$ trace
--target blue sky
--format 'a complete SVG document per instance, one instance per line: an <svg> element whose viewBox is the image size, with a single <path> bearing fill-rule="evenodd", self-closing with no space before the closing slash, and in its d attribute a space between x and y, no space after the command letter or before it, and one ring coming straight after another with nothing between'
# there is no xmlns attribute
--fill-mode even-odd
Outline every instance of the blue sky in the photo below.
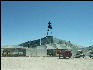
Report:
<svg viewBox="0 0 93 70"><path fill-rule="evenodd" d="M69 39L72 43L83 46L88 46L93 45L93 2L91 1L57 1L2 1L1 4L1 45L15 45L31 40L35 40L46 36L47 24L50 20L51 21L53 28L52 33L53 36L63 40L69 41Z"/></svg>

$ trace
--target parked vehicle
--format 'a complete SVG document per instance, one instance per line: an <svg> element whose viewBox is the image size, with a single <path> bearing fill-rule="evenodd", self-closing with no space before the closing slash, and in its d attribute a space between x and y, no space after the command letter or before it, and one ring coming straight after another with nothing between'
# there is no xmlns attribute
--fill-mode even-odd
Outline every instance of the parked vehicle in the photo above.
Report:
<svg viewBox="0 0 93 70"><path fill-rule="evenodd" d="M89 55L90 58L93 57L93 52L90 52Z"/></svg>
<svg viewBox="0 0 93 70"><path fill-rule="evenodd" d="M83 57L84 59L85 55L83 54L76 54L75 58L78 58Z"/></svg>
<svg viewBox="0 0 93 70"><path fill-rule="evenodd" d="M69 57L67 58L71 58L72 54L72 52L68 50L58 50L57 52L59 55L59 60L61 57L65 58Z"/></svg>
<svg viewBox="0 0 93 70"><path fill-rule="evenodd" d="M82 50L78 50L75 56L75 58L78 58L83 57L84 59L85 55L84 55Z"/></svg>

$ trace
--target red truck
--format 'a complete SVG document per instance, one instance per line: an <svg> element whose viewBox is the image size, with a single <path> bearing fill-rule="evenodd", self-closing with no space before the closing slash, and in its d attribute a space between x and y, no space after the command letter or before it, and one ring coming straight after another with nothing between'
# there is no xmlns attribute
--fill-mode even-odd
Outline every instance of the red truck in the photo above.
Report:
<svg viewBox="0 0 93 70"><path fill-rule="evenodd" d="M59 50L58 49L57 54L59 54L59 60L61 57L65 58L69 57L67 58L71 58L72 54L72 52L68 50Z"/></svg>

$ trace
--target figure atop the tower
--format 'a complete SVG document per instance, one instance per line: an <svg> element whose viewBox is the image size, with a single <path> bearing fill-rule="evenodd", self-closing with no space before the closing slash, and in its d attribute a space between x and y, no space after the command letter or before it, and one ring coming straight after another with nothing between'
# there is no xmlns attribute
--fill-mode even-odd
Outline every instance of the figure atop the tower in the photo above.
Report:
<svg viewBox="0 0 93 70"><path fill-rule="evenodd" d="M48 27L49 29L53 29L52 28L50 21L49 21L48 25L49 23Z"/></svg>
<svg viewBox="0 0 93 70"><path fill-rule="evenodd" d="M50 21L49 20L48 25L47 35L48 37L48 34L52 28ZM51 33L52 35L52 30Z"/></svg>

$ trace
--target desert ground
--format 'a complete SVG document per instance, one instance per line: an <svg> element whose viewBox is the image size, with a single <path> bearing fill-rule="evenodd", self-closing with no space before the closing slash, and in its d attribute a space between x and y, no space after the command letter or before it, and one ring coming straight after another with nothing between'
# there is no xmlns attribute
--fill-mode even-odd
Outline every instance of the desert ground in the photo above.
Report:
<svg viewBox="0 0 93 70"><path fill-rule="evenodd" d="M84 58L76 58L64 59L60 59L57 57L1 57L1 70L93 70L93 59L88 57Z"/></svg>

